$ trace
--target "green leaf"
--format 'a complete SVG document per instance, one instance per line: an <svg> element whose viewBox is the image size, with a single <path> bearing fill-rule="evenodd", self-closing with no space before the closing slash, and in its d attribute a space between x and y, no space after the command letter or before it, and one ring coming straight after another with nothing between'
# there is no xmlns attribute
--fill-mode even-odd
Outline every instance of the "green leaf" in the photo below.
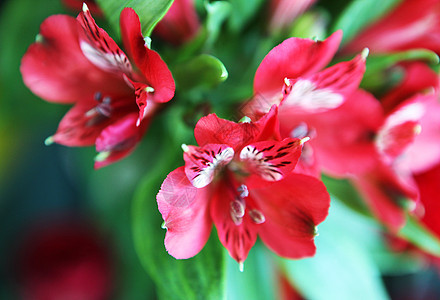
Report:
<svg viewBox="0 0 440 300"><path fill-rule="evenodd" d="M408 215L406 223L404 227L399 231L398 235L403 238L411 242L420 248L431 254L436 256L440 256L440 240L432 233L422 224L416 219L412 216Z"/></svg>
<svg viewBox="0 0 440 300"><path fill-rule="evenodd" d="M213 235L204 248L196 257L185 260L177 260L168 254L164 246L165 231L160 227L163 221L157 207L156 196L164 179L169 171L176 166L176 160L182 157L180 146L165 144L165 142L161 145L155 144L155 164L145 176L138 188L133 199L132 214L133 221L132 225L135 248L142 265L156 284L159 296L163 299L222 299L224 292L224 272L223 249L219 242L217 237Z"/></svg>
<svg viewBox="0 0 440 300"><path fill-rule="evenodd" d="M206 2L205 6L207 13L206 27L207 35L206 47L210 48L214 44L218 37L222 26L225 21L229 16L231 12L231 3L224 1L217 1L210 3Z"/></svg>
<svg viewBox="0 0 440 300"><path fill-rule="evenodd" d="M398 69L392 70L390 75L390 68L400 62L406 61L423 60L430 64L438 64L440 58L434 52L423 49L419 49L417 50L411 50L390 54L369 56L366 61L366 70L360 87L371 90L379 89L382 86L391 84L390 80L394 82L400 79L393 75L397 75L401 71Z"/></svg>
<svg viewBox="0 0 440 300"><path fill-rule="evenodd" d="M328 192L332 195L335 196L348 207L357 212L365 216L372 217L371 213L369 209L354 187L350 184L349 180L345 179L338 179L330 177L323 175L322 180L327 188Z"/></svg>
<svg viewBox="0 0 440 300"><path fill-rule="evenodd" d="M254 16L261 6L264 0L249 0L245 1L241 0L230 0L232 10L231 13L228 24L229 28L230 29L235 32L239 32L247 23Z"/></svg>
<svg viewBox="0 0 440 300"><path fill-rule="evenodd" d="M350 40L365 27L373 22L383 16L394 7L402 0L354 0L344 9L337 19L333 28L333 32L339 29L342 29L344 34L342 44L346 43Z"/></svg>
<svg viewBox="0 0 440 300"><path fill-rule="evenodd" d="M102 9L109 23L115 31L119 33L119 16L124 7L130 7L134 9L139 16L142 29L143 36L150 36L155 26L164 16L172 4L174 0L127 0L123 1L117 0L97 0L101 9Z"/></svg>
<svg viewBox="0 0 440 300"><path fill-rule="evenodd" d="M196 88L211 89L227 79L228 73L224 65L220 60L213 56L205 54L201 54L187 62L181 64L175 67L173 74L179 89L186 90Z"/></svg>
<svg viewBox="0 0 440 300"><path fill-rule="evenodd" d="M247 299L258 300L273 299L278 285L278 280L274 263L268 249L261 243L257 242L251 250L244 264L244 271L240 273L238 263L232 258L231 258L225 248L225 257L227 269L226 294L226 299L231 300L238 300Z"/></svg>
<svg viewBox="0 0 440 300"><path fill-rule="evenodd" d="M354 213L339 203L336 199L332 199L329 216L325 222L319 226L319 235L316 239L317 251L315 257L298 260L277 259L290 282L301 292L305 299L321 300L336 299L346 300L357 299L389 299L380 277L380 273L371 254L371 250L377 243L381 243L381 239L375 224L366 218Z"/></svg>

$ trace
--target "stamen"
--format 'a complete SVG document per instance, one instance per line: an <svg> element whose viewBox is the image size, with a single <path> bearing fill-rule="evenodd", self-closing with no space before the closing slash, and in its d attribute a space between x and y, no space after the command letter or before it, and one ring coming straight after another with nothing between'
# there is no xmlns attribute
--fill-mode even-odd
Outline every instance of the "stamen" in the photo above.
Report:
<svg viewBox="0 0 440 300"><path fill-rule="evenodd" d="M166 224L165 220L161 225L161 228L164 229L168 229L166 225Z"/></svg>
<svg viewBox="0 0 440 300"><path fill-rule="evenodd" d="M302 145L306 142L310 140L310 137L305 137L300 140L300 144Z"/></svg>
<svg viewBox="0 0 440 300"><path fill-rule="evenodd" d="M305 122L301 122L300 124L293 129L290 135L294 138L302 138L306 136L307 136L309 130L307 125Z"/></svg>
<svg viewBox="0 0 440 300"><path fill-rule="evenodd" d="M245 212L245 203L242 199L238 198L235 200L230 202L230 210L231 216L235 217L236 218L241 218L244 216Z"/></svg>
<svg viewBox="0 0 440 300"><path fill-rule="evenodd" d="M256 224L261 224L265 222L265 218L263 214L259 211L255 209L253 209L248 212L250 217L251 217L252 221Z"/></svg>
<svg viewBox="0 0 440 300"><path fill-rule="evenodd" d="M249 196L249 192L247 186L243 184L241 185L237 188L237 190L240 194L239 196L240 198L244 198Z"/></svg>
<svg viewBox="0 0 440 300"><path fill-rule="evenodd" d="M106 104L110 104L111 102L111 98L108 96L107 96L103 98L102 103Z"/></svg>
<svg viewBox="0 0 440 300"><path fill-rule="evenodd" d="M98 93L97 91L94 95L94 99L99 102L101 101L102 97L102 93L98 91Z"/></svg>
<svg viewBox="0 0 440 300"><path fill-rule="evenodd" d="M150 49L151 49L151 45L152 39L150 37L146 36L145 38L144 36L144 45L148 47Z"/></svg>

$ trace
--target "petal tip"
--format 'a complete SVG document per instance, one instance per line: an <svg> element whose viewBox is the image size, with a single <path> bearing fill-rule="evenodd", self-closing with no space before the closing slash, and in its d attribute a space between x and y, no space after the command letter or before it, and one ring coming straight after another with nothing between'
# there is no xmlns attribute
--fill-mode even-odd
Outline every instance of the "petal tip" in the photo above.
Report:
<svg viewBox="0 0 440 300"><path fill-rule="evenodd" d="M89 11L89 9L86 3L84 1L83 4L82 9L84 13L85 13Z"/></svg>
<svg viewBox="0 0 440 300"><path fill-rule="evenodd" d="M44 144L47 146L52 145L55 141L54 142L54 138L53 136L49 136L49 137L45 139Z"/></svg>
<svg viewBox="0 0 440 300"><path fill-rule="evenodd" d="M366 60L367 56L368 57L370 49L369 51L369 48L364 48L361 53L361 58L364 60Z"/></svg>

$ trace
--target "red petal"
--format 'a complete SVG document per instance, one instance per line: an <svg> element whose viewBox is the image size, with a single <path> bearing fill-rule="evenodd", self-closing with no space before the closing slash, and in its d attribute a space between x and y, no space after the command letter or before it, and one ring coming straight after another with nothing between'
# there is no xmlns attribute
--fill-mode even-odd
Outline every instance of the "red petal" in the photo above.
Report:
<svg viewBox="0 0 440 300"><path fill-rule="evenodd" d="M189 258L199 253L206 243L209 237L212 225L207 208L209 201L207 189L200 189L196 188L190 183L185 174L184 167L180 167L169 174L163 183L157 196L158 208L164 220L167 231L165 238L165 246L169 254L179 259L184 259Z"/></svg>
<svg viewBox="0 0 440 300"><path fill-rule="evenodd" d="M288 27L292 24L296 17L300 15L312 5L317 0L298 0L294 1L288 0L271 0L270 3L270 22L269 27L271 31Z"/></svg>
<svg viewBox="0 0 440 300"><path fill-rule="evenodd" d="M416 173L424 172L440 162L440 105L438 101L438 93L433 94L423 95L418 95L401 104L404 106L412 107L412 105L422 106L424 113L419 120L421 131L415 138L412 144L410 144L399 158L398 162L399 166L403 166L404 168Z"/></svg>
<svg viewBox="0 0 440 300"><path fill-rule="evenodd" d="M119 160L131 153L141 139L149 125L150 120L142 122L141 126L136 126L136 124L138 117L136 113L132 113L120 118L115 122L104 129L96 140L96 150L100 153L95 160L95 168L100 168L110 164Z"/></svg>
<svg viewBox="0 0 440 300"><path fill-rule="evenodd" d="M216 144L208 144L202 147L186 146L184 155L185 165L185 171L188 178L195 187L202 188L208 185L213 179L216 171L229 163L234 158L234 150L226 145Z"/></svg>
<svg viewBox="0 0 440 300"><path fill-rule="evenodd" d="M440 53L440 32L438 29L440 25L440 6L438 0L406 0L401 2L398 6L382 17L382 18L365 29L343 49L345 53L352 52L356 52L365 47L369 47L372 52L386 52L422 48L426 48L434 51Z"/></svg>
<svg viewBox="0 0 440 300"><path fill-rule="evenodd" d="M384 157L385 161L391 162L398 156L414 141L415 137L419 134L421 129L420 120L425 113L425 108L421 103L413 102L411 103L405 103L405 105L401 105L398 109L388 116L384 124L377 133L376 140L376 146L378 150Z"/></svg>
<svg viewBox="0 0 440 300"><path fill-rule="evenodd" d="M279 181L289 174L295 167L301 154L303 140L287 138L279 142L275 141L268 141L258 142L245 146L240 153L240 160L245 162L247 170L250 174L263 180L260 184L264 183L264 181Z"/></svg>
<svg viewBox="0 0 440 300"><path fill-rule="evenodd" d="M201 118L196 125L194 133L197 143L201 146L208 144L225 144L233 148L235 151L243 145L256 139L260 133L260 126L254 123L237 123L223 119L218 118L214 113Z"/></svg>
<svg viewBox="0 0 440 300"><path fill-rule="evenodd" d="M294 107L307 112L321 112L338 107L357 89L365 71L365 54L360 54L351 61L339 63L320 72L307 77L302 77L295 79L290 79L286 81L284 89L285 95L281 105Z"/></svg>
<svg viewBox="0 0 440 300"><path fill-rule="evenodd" d="M141 27L139 18L134 10L130 8L126 8L121 12L120 21L121 33L125 48L145 77L147 85L155 89L151 94L151 99L156 102L167 102L174 96L175 84L171 73L164 61L161 58L158 53L148 48L141 33Z"/></svg>
<svg viewBox="0 0 440 300"><path fill-rule="evenodd" d="M328 64L336 52L342 37L342 31L337 31L324 41L314 41L310 39L291 38L286 40L282 43L271 50L262 61L256 72L254 80L254 88L255 94L262 94L265 98L269 99L281 91L284 83L284 78L296 78L300 76L306 76L317 72Z"/></svg>
<svg viewBox="0 0 440 300"><path fill-rule="evenodd" d="M249 213L245 213L241 219L234 222L231 215L231 203L237 198L237 187L233 184L231 185L224 181L221 181L218 185L213 196L212 203L210 207L211 216L216 226L219 238L222 244L228 249L229 253L236 261L240 263L244 262L247 257L250 250L255 243L257 238L257 231L261 224L255 224L250 218Z"/></svg>
<svg viewBox="0 0 440 300"><path fill-rule="evenodd" d="M68 16L60 15L56 15L48 18L41 24L40 31L41 40L31 45L22 60L20 69L25 83L35 94L49 101L65 103L70 103L84 99L93 99L95 92L100 92L105 95L114 96L122 96L131 93L131 90L123 80L105 72L99 69L89 62L82 52L79 45L79 32L82 30L76 19Z"/></svg>
<svg viewBox="0 0 440 300"><path fill-rule="evenodd" d="M438 212L440 211L440 193L438 192L438 188L440 180L440 165L438 165L433 168L422 174L415 176L416 181L420 192L420 199L424 207L425 212L422 220L424 224L434 231L436 235L440 238L440 220L438 216Z"/></svg>
<svg viewBox="0 0 440 300"><path fill-rule="evenodd" d="M250 194L256 201L265 217L266 221L260 225L259 234L264 243L276 253L281 256L291 258L299 258L313 255L315 251L314 241L316 226L326 218L330 204L330 198L323 183L319 180L313 177L300 174L291 174L283 180L266 187L252 190Z"/></svg>
<svg viewBox="0 0 440 300"><path fill-rule="evenodd" d="M342 105L339 108L318 114L299 114L293 109L284 109L280 106L280 120L282 131L288 134L299 124L305 122L309 128L313 128L316 132L316 137L311 139L309 143L313 148L314 153L318 162L325 171L335 176L346 176L350 174L362 173L374 166L378 158L373 138L384 119L382 109L378 100L368 93L359 89Z"/></svg>
<svg viewBox="0 0 440 300"><path fill-rule="evenodd" d="M430 88L439 88L439 81L438 76L426 63L422 62L414 62L407 65L402 66L406 72L403 81L398 86L393 89L383 97L381 99L382 105L386 112L392 111L397 105L410 97L414 96L414 94L419 93Z"/></svg>
<svg viewBox="0 0 440 300"><path fill-rule="evenodd" d="M94 144L97 138L103 129L111 123L112 120L98 113L91 113L96 106L96 101L81 101L69 110L67 114L63 117L55 134L52 138L54 142L68 146L89 146Z"/></svg>
<svg viewBox="0 0 440 300"><path fill-rule="evenodd" d="M87 59L99 68L111 72L120 72L128 75L132 73L132 67L127 57L126 56L114 41L103 29L97 26L87 7L85 7L86 9L78 15L77 19L83 28L83 34L81 35L80 46Z"/></svg>
<svg viewBox="0 0 440 300"><path fill-rule="evenodd" d="M154 29L154 33L162 39L175 45L180 45L192 39L196 35L200 28L200 23L194 5L194 0L175 0L166 14Z"/></svg>
<svg viewBox="0 0 440 300"><path fill-rule="evenodd" d="M388 166L379 163L375 168L368 173L361 176L355 177L352 181L367 203L375 216L389 228L393 230L397 230L403 226L405 222L405 217L404 212L407 206L403 201L412 201L415 205L418 198L418 193L415 184L411 178L402 177L405 174L399 174L393 169Z"/></svg>

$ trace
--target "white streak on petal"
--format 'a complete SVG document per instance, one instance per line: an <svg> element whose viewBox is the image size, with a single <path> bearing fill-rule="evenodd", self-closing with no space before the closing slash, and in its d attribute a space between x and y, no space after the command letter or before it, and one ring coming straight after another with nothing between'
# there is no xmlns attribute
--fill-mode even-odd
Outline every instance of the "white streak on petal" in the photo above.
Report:
<svg viewBox="0 0 440 300"><path fill-rule="evenodd" d="M234 155L234 151L232 148L228 147L215 156L212 161L208 163L206 167L204 168L193 178L192 183L194 187L198 188L202 188L209 184L213 180L215 171L219 166L223 166L229 163L233 159Z"/></svg>
<svg viewBox="0 0 440 300"><path fill-rule="evenodd" d="M253 145L248 145L241 150L240 156L240 160L247 161L264 180L269 181L277 181L282 179L283 177L282 173L270 163L264 160L264 153L259 151Z"/></svg>
<svg viewBox="0 0 440 300"><path fill-rule="evenodd" d="M85 57L93 64L99 68L106 71L114 71L112 72L119 71L128 74L132 73L132 67L125 55L123 54L108 53L98 50L85 41L81 41L80 44L81 49Z"/></svg>
<svg viewBox="0 0 440 300"><path fill-rule="evenodd" d="M284 100L283 105L290 106L295 106L300 107L304 110L310 112L319 112L324 111L330 109L336 108L342 104L344 99L341 94L335 93L328 89L322 88L323 89L316 88L315 84L308 80L300 79L293 85L291 91Z"/></svg>

